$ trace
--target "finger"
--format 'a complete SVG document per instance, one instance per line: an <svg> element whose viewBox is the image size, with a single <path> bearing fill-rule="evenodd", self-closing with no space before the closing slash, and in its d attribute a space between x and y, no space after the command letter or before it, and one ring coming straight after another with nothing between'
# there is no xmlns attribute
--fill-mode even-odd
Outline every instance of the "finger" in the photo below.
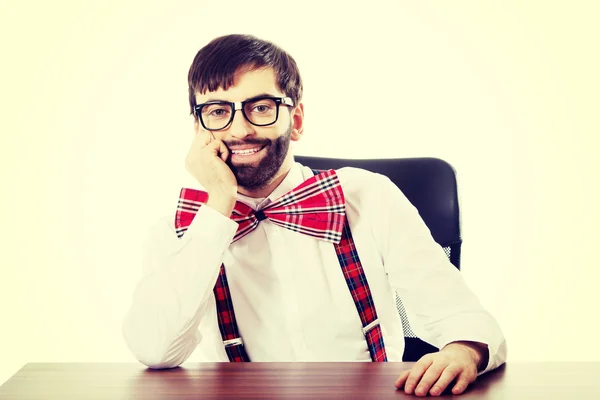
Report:
<svg viewBox="0 0 600 400"><path fill-rule="evenodd" d="M431 389L429 393L433 396L437 396L441 395L448 386L456 377L461 372L458 368L451 366L447 366L443 371Z"/></svg>
<svg viewBox="0 0 600 400"><path fill-rule="evenodd" d="M458 378L457 382L452 389L452 393L457 395L463 393L467 389L468 385L474 381L477 377L477 373L473 371L464 369L460 374Z"/></svg>
<svg viewBox="0 0 600 400"><path fill-rule="evenodd" d="M196 133L193 141L196 146L200 148L203 148L214 140L215 140L215 138L212 132L206 130L200 129L195 131L197 132Z"/></svg>
<svg viewBox="0 0 600 400"><path fill-rule="evenodd" d="M395 383L395 387L398 389L399 389L403 386L407 379L411 371L410 369L403 371L400 375L400 376Z"/></svg>
<svg viewBox="0 0 600 400"><path fill-rule="evenodd" d="M213 132L212 131L208 131L211 137L211 140L216 140L216 137L215 137Z"/></svg>
<svg viewBox="0 0 600 400"><path fill-rule="evenodd" d="M414 389L427 369L431 366L432 362L431 358L426 355L419 360L413 367L406 381L404 390L406 394L413 394Z"/></svg>
<svg viewBox="0 0 600 400"><path fill-rule="evenodd" d="M414 393L418 396L425 396L429 391L433 385L437 382L441 375L444 370L448 367L448 363L443 363L438 361L433 363L426 371L417 386Z"/></svg>
<svg viewBox="0 0 600 400"><path fill-rule="evenodd" d="M218 139L212 139L212 133L211 133L207 131L200 131L195 137L192 146L195 150L195 151L199 151L204 149L210 145L215 143Z"/></svg>
<svg viewBox="0 0 600 400"><path fill-rule="evenodd" d="M220 158L225 162L229 154L229 150L224 143L220 139L215 139L209 143L205 146L204 151L210 152L211 154Z"/></svg>
<svg viewBox="0 0 600 400"><path fill-rule="evenodd" d="M218 153L223 162L226 162L229 155L229 150L225 144L222 141L218 140L219 146Z"/></svg>

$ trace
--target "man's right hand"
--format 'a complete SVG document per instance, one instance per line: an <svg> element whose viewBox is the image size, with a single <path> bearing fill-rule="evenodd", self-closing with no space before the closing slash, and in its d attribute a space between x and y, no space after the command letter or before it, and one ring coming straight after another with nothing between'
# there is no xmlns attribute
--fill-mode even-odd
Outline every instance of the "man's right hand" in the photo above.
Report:
<svg viewBox="0 0 600 400"><path fill-rule="evenodd" d="M206 205L220 212L227 217L229 217L235 204L237 192L237 182L235 177L229 166L225 162L229 155L229 151L223 142L219 139L215 138L211 132L199 129L199 123L195 120L195 135L191 146L185 161L186 168L190 173L207 191L210 196Z"/></svg>

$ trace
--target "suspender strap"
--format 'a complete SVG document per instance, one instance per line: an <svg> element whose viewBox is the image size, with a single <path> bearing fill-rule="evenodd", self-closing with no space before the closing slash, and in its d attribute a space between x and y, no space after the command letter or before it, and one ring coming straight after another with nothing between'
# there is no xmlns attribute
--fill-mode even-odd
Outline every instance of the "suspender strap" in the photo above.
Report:
<svg viewBox="0 0 600 400"><path fill-rule="evenodd" d="M244 348L243 342L239 333L226 276L224 266L222 263L217 281L214 290L216 302L218 323L221 334L227 355L231 362L250 362L249 358Z"/></svg>
<svg viewBox="0 0 600 400"><path fill-rule="evenodd" d="M377 362L387 362L387 358L383 339L381 329L374 304L366 277L356 250L347 219L346 220L340 244L334 244L336 253L344 276L361 320L366 341L372 361Z"/></svg>

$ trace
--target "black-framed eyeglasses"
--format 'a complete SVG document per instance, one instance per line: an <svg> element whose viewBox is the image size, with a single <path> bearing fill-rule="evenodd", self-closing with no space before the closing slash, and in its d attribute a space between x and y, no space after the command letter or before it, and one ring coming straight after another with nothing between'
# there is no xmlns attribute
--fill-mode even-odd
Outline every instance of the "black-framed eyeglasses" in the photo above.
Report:
<svg viewBox="0 0 600 400"><path fill-rule="evenodd" d="M196 105L194 109L197 117L205 129L212 131L225 129L233 120L236 111L241 110L243 115L247 121L256 126L268 126L274 124L278 118L280 105L292 107L293 103L292 99L288 97L281 97L261 96L239 102L213 101Z"/></svg>

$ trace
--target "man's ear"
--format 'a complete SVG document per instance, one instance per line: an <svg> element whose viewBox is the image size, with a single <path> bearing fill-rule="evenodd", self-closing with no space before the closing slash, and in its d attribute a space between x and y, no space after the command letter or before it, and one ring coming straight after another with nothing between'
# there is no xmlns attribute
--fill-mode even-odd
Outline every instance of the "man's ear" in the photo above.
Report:
<svg viewBox="0 0 600 400"><path fill-rule="evenodd" d="M299 103L293 110L291 116L292 120L292 124L291 141L299 141L303 134L303 130L304 110L303 103Z"/></svg>
<svg viewBox="0 0 600 400"><path fill-rule="evenodd" d="M194 120L194 133L197 134L198 134L199 130L199 126L200 124L198 119L194 117L193 116Z"/></svg>

